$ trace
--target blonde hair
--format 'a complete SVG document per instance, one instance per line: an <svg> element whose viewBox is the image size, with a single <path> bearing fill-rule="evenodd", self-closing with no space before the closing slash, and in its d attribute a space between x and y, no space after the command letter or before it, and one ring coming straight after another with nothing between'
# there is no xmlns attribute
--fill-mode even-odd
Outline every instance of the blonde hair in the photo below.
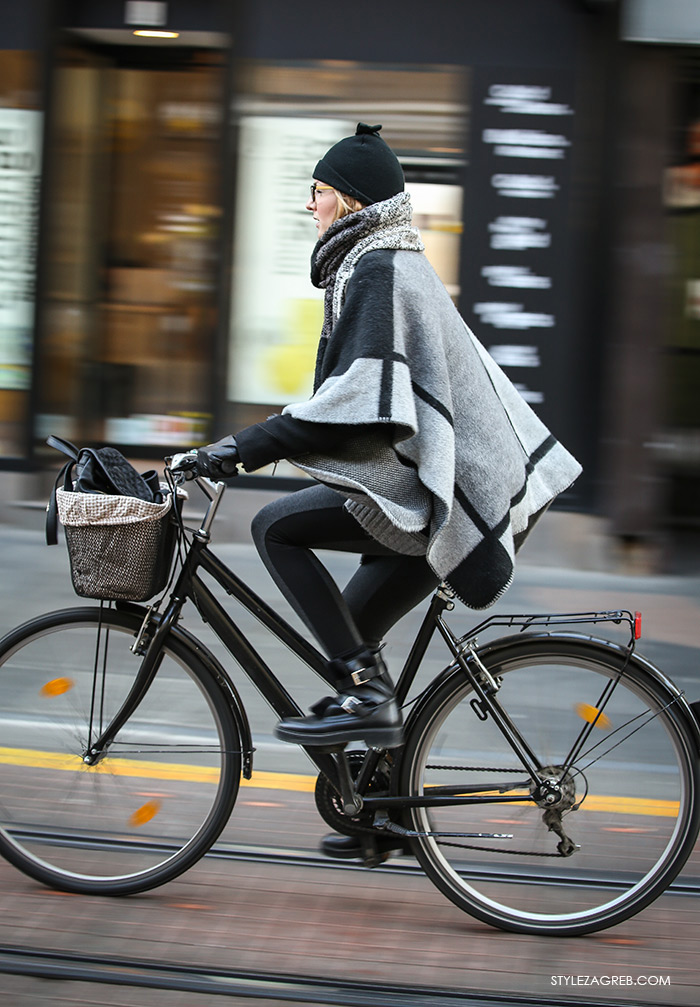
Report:
<svg viewBox="0 0 700 1007"><path fill-rule="evenodd" d="M333 222L352 213L363 209L365 205L355 198L343 193L336 189L333 189L337 202L336 211Z"/></svg>

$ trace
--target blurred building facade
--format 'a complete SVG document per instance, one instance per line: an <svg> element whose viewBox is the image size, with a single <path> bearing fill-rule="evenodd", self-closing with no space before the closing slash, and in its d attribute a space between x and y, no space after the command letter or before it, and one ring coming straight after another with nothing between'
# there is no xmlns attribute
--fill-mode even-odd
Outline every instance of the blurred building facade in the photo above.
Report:
<svg viewBox="0 0 700 1007"><path fill-rule="evenodd" d="M155 457L215 438L308 395L322 308L307 273L315 232L305 205L313 165L323 151L362 120L378 124L402 162L428 254L467 321L547 424L584 463L585 475L560 504L571 511L604 515L613 533L627 542L650 541L670 528L697 528L700 511L700 13L694 0L432 0L357 0L350 10L298 0L168 0L28 0L0 15L0 465L5 470L33 469L46 463L45 436L53 431L80 443L114 443L131 456ZM283 464L273 478L294 472Z"/></svg>

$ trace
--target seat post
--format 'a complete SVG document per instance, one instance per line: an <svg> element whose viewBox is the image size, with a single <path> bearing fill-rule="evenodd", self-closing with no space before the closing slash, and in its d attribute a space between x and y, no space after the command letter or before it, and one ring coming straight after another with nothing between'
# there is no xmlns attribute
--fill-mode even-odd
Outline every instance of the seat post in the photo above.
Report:
<svg viewBox="0 0 700 1007"><path fill-rule="evenodd" d="M437 626L437 620L444 611L454 608L454 595L447 585L441 584L434 593L427 611L396 684L395 693L400 706L404 704L412 683Z"/></svg>

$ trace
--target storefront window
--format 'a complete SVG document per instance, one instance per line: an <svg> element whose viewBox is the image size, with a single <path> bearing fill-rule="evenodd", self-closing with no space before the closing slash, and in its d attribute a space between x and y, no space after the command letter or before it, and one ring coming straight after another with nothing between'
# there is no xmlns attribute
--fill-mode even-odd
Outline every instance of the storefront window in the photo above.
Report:
<svg viewBox="0 0 700 1007"><path fill-rule="evenodd" d="M38 61L36 53L20 51L0 51L0 456L22 456L26 449L31 372L35 290L35 273L43 119L37 91Z"/></svg>
<svg viewBox="0 0 700 1007"><path fill-rule="evenodd" d="M48 226L48 256L37 425L38 439L53 431L77 441L104 441L132 448L198 444L207 439L214 396L212 384L219 274L219 238L224 55L214 50L155 53L150 63L148 51L76 46L61 53L56 74L51 150L52 188Z"/></svg>
<svg viewBox="0 0 700 1007"><path fill-rule="evenodd" d="M660 444L660 456L668 477L671 497L669 507L672 521L696 523L700 499L700 318L700 84L697 73L699 62L693 59L686 67L685 79L679 82L678 126L674 139L673 164L667 171L664 190L672 256L666 353L665 429Z"/></svg>
<svg viewBox="0 0 700 1007"><path fill-rule="evenodd" d="M305 208L313 166L321 154L337 140L354 132L358 121L383 124L382 134L401 159L414 206L414 221L421 229L428 256L455 299L458 295L459 249L462 220L461 172L465 156L467 73L462 67L386 67L330 61L311 64L250 64L245 67L238 102L239 139L227 394L226 429L233 429L262 418L287 403L307 398L311 391L316 351L323 314L323 292L311 286L308 263L317 236L311 215ZM280 464L276 474L298 474L298 470Z"/></svg>

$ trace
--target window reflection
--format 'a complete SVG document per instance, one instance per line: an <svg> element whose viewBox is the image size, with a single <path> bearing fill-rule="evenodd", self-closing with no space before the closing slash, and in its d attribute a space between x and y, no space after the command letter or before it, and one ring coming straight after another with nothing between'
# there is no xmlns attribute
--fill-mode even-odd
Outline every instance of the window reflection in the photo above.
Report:
<svg viewBox="0 0 700 1007"><path fill-rule="evenodd" d="M25 452L31 378L32 340L34 321L35 275L43 120L37 91L38 75L38 59L35 53L22 51L0 51L0 456L22 456Z"/></svg>
<svg viewBox="0 0 700 1007"><path fill-rule="evenodd" d="M76 440L106 441L129 446L198 444L208 437L212 395L210 375L214 356L220 215L220 166L223 105L223 57L213 51L179 58L179 65L122 66L118 52L73 50L63 52L56 78L52 149L54 186L50 203L48 290L38 436L55 431Z"/></svg>

